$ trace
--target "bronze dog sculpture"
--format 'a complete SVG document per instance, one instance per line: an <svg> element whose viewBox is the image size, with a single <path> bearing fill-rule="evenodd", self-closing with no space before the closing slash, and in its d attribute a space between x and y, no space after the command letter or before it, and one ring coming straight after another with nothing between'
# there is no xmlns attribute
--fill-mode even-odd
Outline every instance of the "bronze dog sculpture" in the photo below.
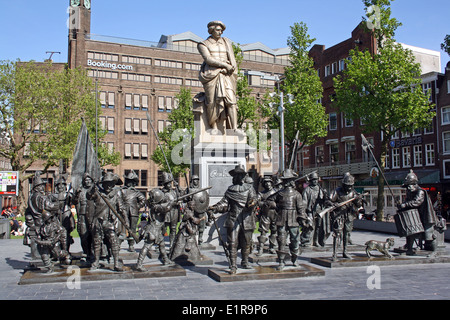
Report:
<svg viewBox="0 0 450 320"><path fill-rule="evenodd" d="M387 241L385 242L384 242L373 240L368 241L365 243L366 247L366 254L368 258L371 258L372 256L370 253L371 250L377 250L383 254L385 256L390 259L391 259L395 258L389 253L389 249L394 245L394 240L393 238L389 238L385 240Z"/></svg>

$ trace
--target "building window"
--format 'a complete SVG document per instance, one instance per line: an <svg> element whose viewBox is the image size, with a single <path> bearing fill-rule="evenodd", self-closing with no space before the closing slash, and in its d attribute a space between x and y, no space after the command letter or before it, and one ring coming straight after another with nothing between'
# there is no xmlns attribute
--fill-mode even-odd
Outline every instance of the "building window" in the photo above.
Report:
<svg viewBox="0 0 450 320"><path fill-rule="evenodd" d="M450 153L450 132L443 132L443 152L446 153Z"/></svg>
<svg viewBox="0 0 450 320"><path fill-rule="evenodd" d="M423 91L425 95L428 95L429 102L432 102L432 82L427 82L422 84Z"/></svg>
<svg viewBox="0 0 450 320"><path fill-rule="evenodd" d="M130 118L125 118L125 134L131 134L132 132L132 119Z"/></svg>
<svg viewBox="0 0 450 320"><path fill-rule="evenodd" d="M446 106L441 109L442 119L442 125L449 124L450 124L450 106Z"/></svg>
<svg viewBox="0 0 450 320"><path fill-rule="evenodd" d="M385 169L389 169L390 167L390 156L387 152L385 159Z"/></svg>
<svg viewBox="0 0 450 320"><path fill-rule="evenodd" d="M141 170L140 173L140 184L142 187L146 187L148 184L148 171L146 170Z"/></svg>
<svg viewBox="0 0 450 320"><path fill-rule="evenodd" d="M330 144L330 162L333 163L337 163L339 160L339 144L337 143L333 144Z"/></svg>
<svg viewBox="0 0 450 320"><path fill-rule="evenodd" d="M164 111L165 109L165 97L160 96L159 98L158 96L158 111Z"/></svg>
<svg viewBox="0 0 450 320"><path fill-rule="evenodd" d="M345 70L345 59L341 59L339 62L339 71L341 71Z"/></svg>
<svg viewBox="0 0 450 320"><path fill-rule="evenodd" d="M392 149L392 167L393 169L398 168L400 168L400 150L399 148L396 148Z"/></svg>
<svg viewBox="0 0 450 320"><path fill-rule="evenodd" d="M338 65L337 62L333 62L335 63L332 63L331 68L332 66L331 70L332 69L331 71L333 75L334 74L337 73L338 69L337 70Z"/></svg>
<svg viewBox="0 0 450 320"><path fill-rule="evenodd" d="M326 66L325 67L325 72L324 76L326 77L330 75L331 73L331 69L330 65Z"/></svg>
<svg viewBox="0 0 450 320"><path fill-rule="evenodd" d="M345 127L353 127L354 123L353 119L349 118L345 115L344 114L345 119L344 117Z"/></svg>
<svg viewBox="0 0 450 320"><path fill-rule="evenodd" d="M131 148L132 144L130 143L125 143L125 148L124 155L125 159L130 159L132 155L131 152Z"/></svg>
<svg viewBox="0 0 450 320"><path fill-rule="evenodd" d="M408 147L404 147L402 148L403 160L403 167L410 167L411 165L411 150L409 146Z"/></svg>
<svg viewBox="0 0 450 320"><path fill-rule="evenodd" d="M200 71L201 68L201 64L193 63L185 63L185 68L188 70Z"/></svg>
<svg viewBox="0 0 450 320"><path fill-rule="evenodd" d="M433 134L434 132L434 123L432 122L429 127L424 128L424 134Z"/></svg>
<svg viewBox="0 0 450 320"><path fill-rule="evenodd" d="M449 179L450 177L450 160L444 160L443 162L444 176L443 178L445 179Z"/></svg>
<svg viewBox="0 0 450 320"><path fill-rule="evenodd" d="M133 119L133 134L140 134L140 119Z"/></svg>
<svg viewBox="0 0 450 320"><path fill-rule="evenodd" d="M143 135L147 135L148 133L148 127L149 123L147 119L141 119L141 132Z"/></svg>
<svg viewBox="0 0 450 320"><path fill-rule="evenodd" d="M423 164L422 147L422 145L418 145L414 146L414 166L417 167L421 167Z"/></svg>
<svg viewBox="0 0 450 320"><path fill-rule="evenodd" d="M141 98L142 102L141 100L142 104L141 109L145 111L148 110L148 95L142 95Z"/></svg>
<svg viewBox="0 0 450 320"><path fill-rule="evenodd" d="M107 120L107 127L108 133L113 134L115 129L114 130L115 126L115 118L111 117L108 117Z"/></svg>
<svg viewBox="0 0 450 320"><path fill-rule="evenodd" d="M447 80L447 94L450 94L450 80Z"/></svg>
<svg viewBox="0 0 450 320"><path fill-rule="evenodd" d="M353 141L349 141L345 142L346 156L346 160L347 164L353 163L356 158L356 145L354 139Z"/></svg>
<svg viewBox="0 0 450 320"><path fill-rule="evenodd" d="M315 149L315 154L316 164L318 165L323 163L324 161L324 146L317 146Z"/></svg>
<svg viewBox="0 0 450 320"><path fill-rule="evenodd" d="M132 108L132 94L126 94L125 97L125 109L127 110L131 110Z"/></svg>
<svg viewBox="0 0 450 320"><path fill-rule="evenodd" d="M429 166L434 165L435 163L435 157L434 144L427 144L425 145L426 157L426 165Z"/></svg>
<svg viewBox="0 0 450 320"><path fill-rule="evenodd" d="M133 109L136 110L140 110L140 95L138 94L136 94L132 97L134 98L133 101Z"/></svg>
<svg viewBox="0 0 450 320"><path fill-rule="evenodd" d="M333 112L329 114L329 130L337 130L337 114Z"/></svg>
<svg viewBox="0 0 450 320"><path fill-rule="evenodd" d="M160 133L164 131L164 120L158 120L158 126L157 130L159 134Z"/></svg>
<svg viewBox="0 0 450 320"><path fill-rule="evenodd" d="M138 143L134 143L133 146L133 159L139 159L140 157L140 145Z"/></svg>
<svg viewBox="0 0 450 320"><path fill-rule="evenodd" d="M141 158L143 159L147 159L148 157L148 144L141 144Z"/></svg>

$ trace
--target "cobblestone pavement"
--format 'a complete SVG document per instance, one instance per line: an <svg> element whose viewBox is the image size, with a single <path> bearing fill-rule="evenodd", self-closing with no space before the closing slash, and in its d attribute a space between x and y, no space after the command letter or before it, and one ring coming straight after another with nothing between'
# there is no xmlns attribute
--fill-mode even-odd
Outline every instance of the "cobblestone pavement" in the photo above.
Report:
<svg viewBox="0 0 450 320"><path fill-rule="evenodd" d="M204 251L203 253L214 260L214 266L194 266L186 267L186 277L148 278L127 280L81 281L79 288L72 289L65 283L18 285L19 281L30 260L29 247L24 246L21 240L0 240L0 300L154 300L182 300L186 303L196 300L310 300L364 300L368 299L385 300L411 300L450 299L450 264L441 263L429 264L380 266L377 272L378 282L373 282L374 270L367 267L328 268L311 264L309 258L315 256L330 256L331 253L303 253L300 257L300 263L309 264L317 268L325 270L325 276L276 280L256 280L227 283L215 281L208 276L208 267L227 268L226 260L220 246L215 251ZM385 240L389 235L355 230L352 234L353 243L362 245L368 240ZM404 245L404 238L395 237L396 247ZM76 238L71 252L81 252ZM374 288L374 283L380 284ZM126 249L126 242L122 248ZM137 245L138 250L142 247Z"/></svg>

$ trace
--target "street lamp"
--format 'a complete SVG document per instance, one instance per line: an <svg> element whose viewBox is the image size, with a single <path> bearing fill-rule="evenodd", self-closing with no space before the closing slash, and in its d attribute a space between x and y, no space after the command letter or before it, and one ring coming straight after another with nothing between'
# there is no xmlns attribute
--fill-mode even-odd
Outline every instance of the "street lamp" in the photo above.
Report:
<svg viewBox="0 0 450 320"><path fill-rule="evenodd" d="M278 107L278 114L280 117L280 129L281 143L280 164L280 172L283 172L285 169L285 145L284 122L284 115L285 109L284 104L284 93L280 91L278 92L280 93L273 92L269 94L271 98L278 97L279 97L280 101L280 103ZM294 104L294 96L291 94L287 94L288 99L288 103L291 105ZM273 103L269 103L270 107L272 108L276 105ZM279 89L279 82L277 82L278 91Z"/></svg>

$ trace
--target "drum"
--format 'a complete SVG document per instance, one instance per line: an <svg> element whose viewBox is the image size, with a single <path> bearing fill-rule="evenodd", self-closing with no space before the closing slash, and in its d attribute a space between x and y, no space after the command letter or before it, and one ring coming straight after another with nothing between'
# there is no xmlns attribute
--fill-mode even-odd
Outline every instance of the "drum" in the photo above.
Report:
<svg viewBox="0 0 450 320"><path fill-rule="evenodd" d="M419 211L416 209L408 209L410 210L400 211L394 216L395 223L397 228L398 234L401 237L406 237L420 233L424 232L424 228L420 219Z"/></svg>

